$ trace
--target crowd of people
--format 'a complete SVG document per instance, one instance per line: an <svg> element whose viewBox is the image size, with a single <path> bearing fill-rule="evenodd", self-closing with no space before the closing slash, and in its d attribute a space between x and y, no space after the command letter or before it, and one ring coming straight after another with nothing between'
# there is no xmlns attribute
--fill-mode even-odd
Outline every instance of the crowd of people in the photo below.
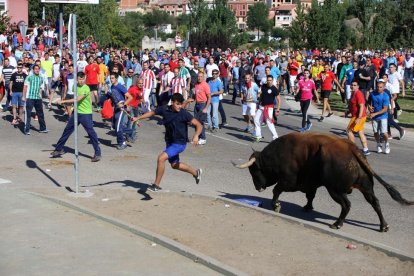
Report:
<svg viewBox="0 0 414 276"><path fill-rule="evenodd" d="M313 127L307 112L312 102L322 103L320 122L334 114L329 103L330 94L336 92L342 96L342 100L348 111L343 116L351 115L351 120L347 130L349 139L355 141L354 133L358 133L362 144L364 155L369 153L364 131L367 114L371 118L377 144L377 152L382 152L384 143L385 153L390 153L391 126L398 130L400 139L404 138L405 130L398 125L398 117L402 111L398 103L399 96L405 96L406 88L414 85L413 75L414 49L387 50L383 51L338 49L334 51L322 49L305 49L292 51L265 49L244 50L195 48L167 50L162 47L158 49L147 49L137 52L127 48L98 47L92 36L78 43L76 58L65 45L61 51L55 39L48 34L54 29L35 26L30 34L23 38L16 32L0 35L0 103L5 97L5 105L1 107L3 111L11 110L13 117L10 123L15 126L23 125L24 135L30 135L32 117L39 122L39 132L48 133L43 108L61 110L69 123L51 156L58 157L64 153L63 147L73 130L73 103L77 100L80 122L85 128L92 142L95 153L93 161L100 161L101 153L96 133L93 129L92 112L111 112L112 129L116 132L117 150L123 150L137 139L137 118L147 118L148 114L165 114L159 108L169 108L181 100L172 97L177 93L183 96L182 105L187 107L194 102L194 118L201 123L200 137L192 140L201 146L207 144L206 131L215 133L228 124L222 97L232 93L231 104L241 104L240 114L246 122L245 132L250 133L256 142L262 140L261 127L266 125L275 140L278 136L275 126L281 105L281 94L292 95L300 104L302 115L301 133L308 131ZM77 85L78 97L74 99L74 72L78 74ZM179 152L175 148L162 157L164 161L169 159L176 163L170 154ZM171 127L168 131L174 132L177 125L163 120L163 125ZM183 116L187 122L195 123L189 116ZM198 171L191 169L191 174L196 177ZM179 119L170 116L173 121Z"/></svg>

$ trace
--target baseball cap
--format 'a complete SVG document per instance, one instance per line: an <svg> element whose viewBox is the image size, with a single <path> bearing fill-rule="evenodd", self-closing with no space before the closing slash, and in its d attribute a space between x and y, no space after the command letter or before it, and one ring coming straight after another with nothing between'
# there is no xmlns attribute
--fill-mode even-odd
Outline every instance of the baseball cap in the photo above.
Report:
<svg viewBox="0 0 414 276"><path fill-rule="evenodd" d="M380 83L385 83L384 79L378 79L377 82Z"/></svg>

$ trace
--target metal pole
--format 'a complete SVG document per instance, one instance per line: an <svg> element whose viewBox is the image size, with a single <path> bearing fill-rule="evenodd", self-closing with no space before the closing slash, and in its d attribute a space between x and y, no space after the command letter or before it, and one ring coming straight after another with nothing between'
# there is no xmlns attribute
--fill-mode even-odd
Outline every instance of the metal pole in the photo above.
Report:
<svg viewBox="0 0 414 276"><path fill-rule="evenodd" d="M61 57L63 56L63 4L59 4L59 41Z"/></svg>
<svg viewBox="0 0 414 276"><path fill-rule="evenodd" d="M74 100L75 98L74 105L74 125L75 147L75 192L79 194L79 162L78 139L78 118L77 85L77 71L76 67L77 61L77 50L76 23L76 14L73 14L72 21L72 27L71 25L72 32L72 41L73 53L72 51L73 59L73 65L75 69L74 72Z"/></svg>

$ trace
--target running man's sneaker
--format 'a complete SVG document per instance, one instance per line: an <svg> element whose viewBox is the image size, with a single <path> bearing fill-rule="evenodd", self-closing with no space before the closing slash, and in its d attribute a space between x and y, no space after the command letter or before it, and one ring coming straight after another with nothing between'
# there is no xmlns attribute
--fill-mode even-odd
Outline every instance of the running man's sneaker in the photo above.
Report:
<svg viewBox="0 0 414 276"><path fill-rule="evenodd" d="M394 122L399 123L399 120L395 119L394 118Z"/></svg>
<svg viewBox="0 0 414 276"><path fill-rule="evenodd" d="M326 116L328 117L330 117L335 113L331 112Z"/></svg>
<svg viewBox="0 0 414 276"><path fill-rule="evenodd" d="M401 110L401 109L397 111L397 116L400 116L402 114L403 110Z"/></svg>
<svg viewBox="0 0 414 276"><path fill-rule="evenodd" d="M262 141L263 139L263 137L254 137L255 141L254 139L254 142L258 143Z"/></svg>
<svg viewBox="0 0 414 276"><path fill-rule="evenodd" d="M311 127L312 129L313 124L310 122L311 123L307 124L306 129L306 131L310 131Z"/></svg>
<svg viewBox="0 0 414 276"><path fill-rule="evenodd" d="M306 132L306 128L301 128L300 131L300 133L305 133Z"/></svg>
<svg viewBox="0 0 414 276"><path fill-rule="evenodd" d="M370 155L370 151L368 149L366 150L363 149L362 151L365 156L366 156Z"/></svg>
<svg viewBox="0 0 414 276"><path fill-rule="evenodd" d="M400 134L400 138L398 139L402 140L404 138L405 134L405 130L403 129L401 129Z"/></svg>
<svg viewBox="0 0 414 276"><path fill-rule="evenodd" d="M382 145L378 144L377 147L377 153L382 153L383 152L382 147Z"/></svg>
<svg viewBox="0 0 414 276"><path fill-rule="evenodd" d="M45 134L49 132L49 130L47 129L43 129L45 130L40 130L39 133L44 133Z"/></svg>
<svg viewBox="0 0 414 276"><path fill-rule="evenodd" d="M97 162L101 160L101 156L97 155L95 155L91 160L91 162Z"/></svg>
<svg viewBox="0 0 414 276"><path fill-rule="evenodd" d="M385 146L385 154L389 154L390 152L390 148L389 143L386 143Z"/></svg>
<svg viewBox="0 0 414 276"><path fill-rule="evenodd" d="M201 176L203 172L203 171L200 167L197 171L197 175L195 176L194 177L197 185L198 183L199 185L200 179L201 181Z"/></svg>
<svg viewBox="0 0 414 276"><path fill-rule="evenodd" d="M59 157L65 153L66 152L62 149L62 150L55 150L49 154L52 156L50 157L54 158Z"/></svg>
<svg viewBox="0 0 414 276"><path fill-rule="evenodd" d="M201 145L205 145L206 143L206 139L199 139L198 143L196 144Z"/></svg>
<svg viewBox="0 0 414 276"><path fill-rule="evenodd" d="M25 132L24 135L31 135L31 133L29 132Z"/></svg>
<svg viewBox="0 0 414 276"><path fill-rule="evenodd" d="M154 192L156 192L162 190L162 189L161 187L156 185L157 184L152 184L149 188L148 186L148 190Z"/></svg>
<svg viewBox="0 0 414 276"><path fill-rule="evenodd" d="M324 120L324 116L321 116L319 119L320 123L321 122Z"/></svg>
<svg viewBox="0 0 414 276"><path fill-rule="evenodd" d="M124 142L123 144L119 145L116 146L117 150L123 150L127 148L127 144Z"/></svg>

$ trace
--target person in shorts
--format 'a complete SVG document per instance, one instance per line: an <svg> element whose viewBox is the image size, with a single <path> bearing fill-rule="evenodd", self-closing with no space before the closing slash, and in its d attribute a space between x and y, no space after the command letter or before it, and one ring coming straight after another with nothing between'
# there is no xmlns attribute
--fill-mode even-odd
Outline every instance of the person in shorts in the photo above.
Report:
<svg viewBox="0 0 414 276"><path fill-rule="evenodd" d="M23 121L23 109L25 105L24 101L22 99L24 84L27 74L23 72L23 65L22 63L18 63L17 67L17 71L13 73L10 79L10 94L12 98L11 100L12 106L13 118L12 125L17 125L21 122ZM19 116L17 116L17 109L18 111Z"/></svg>
<svg viewBox="0 0 414 276"><path fill-rule="evenodd" d="M165 170L165 162L168 160L172 168L191 174L195 179L197 185L201 179L202 169L195 169L189 165L180 161L180 153L185 151L188 138L188 123L191 123L196 128L191 143L197 146L202 129L202 126L199 121L192 116L185 108L187 102L184 103L184 97L179 93L174 93L171 98L171 105L158 107L155 111L150 111L140 116L134 118L133 121L136 121L149 118L155 115L159 115L162 116L162 121L165 128L165 136L166 148L158 157L155 181L153 183L148 189L155 192L161 190L160 184Z"/></svg>
<svg viewBox="0 0 414 276"><path fill-rule="evenodd" d="M368 101L368 107L370 112L370 116L372 120L372 123L374 135L377 142L377 153L383 153L382 146L380 140L380 134L383 134L384 141L385 147L385 154L390 154L390 148L388 140L387 128L388 122L388 109L390 102L388 95L385 92L385 84L382 82L377 82L377 89L370 93Z"/></svg>
<svg viewBox="0 0 414 276"><path fill-rule="evenodd" d="M363 152L365 156L369 155L370 153L368 148L367 141L366 137L364 133L364 128L366 120L366 115L365 98L363 93L359 90L359 86L357 81L352 81L350 86L351 96L349 100L349 112L352 116L350 121L347 127L347 131L348 139L354 143L355 143L355 138L354 133L358 133L361 143L363 147Z"/></svg>
<svg viewBox="0 0 414 276"><path fill-rule="evenodd" d="M321 81L321 97L323 100L323 105L322 112L321 116L319 120L321 123L324 119L324 115L327 110L328 112L327 118L333 115L329 102L329 97L332 90L332 84L335 83L343 93L343 89L337 79L335 75L331 70L331 68L329 64L325 64L324 67L324 71L320 73L318 77Z"/></svg>

